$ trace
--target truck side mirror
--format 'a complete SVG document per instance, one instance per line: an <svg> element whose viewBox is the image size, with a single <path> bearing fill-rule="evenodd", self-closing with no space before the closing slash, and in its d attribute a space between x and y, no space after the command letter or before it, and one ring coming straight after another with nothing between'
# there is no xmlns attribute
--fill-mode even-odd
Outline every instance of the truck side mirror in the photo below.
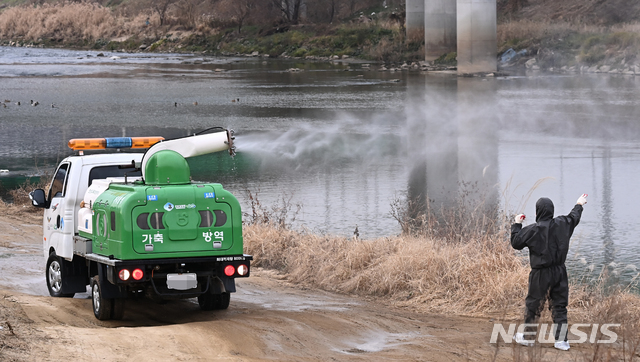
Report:
<svg viewBox="0 0 640 362"><path fill-rule="evenodd" d="M47 203L45 193L43 189L36 189L29 193L29 197L32 201L32 205L36 207L45 208L48 206Z"/></svg>

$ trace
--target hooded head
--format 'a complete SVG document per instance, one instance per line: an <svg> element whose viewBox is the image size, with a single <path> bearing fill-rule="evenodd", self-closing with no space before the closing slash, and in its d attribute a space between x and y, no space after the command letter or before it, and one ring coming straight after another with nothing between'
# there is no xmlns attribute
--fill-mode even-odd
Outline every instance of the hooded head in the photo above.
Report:
<svg viewBox="0 0 640 362"><path fill-rule="evenodd" d="M554 206L552 201L548 198L543 197L539 199L536 203L536 222L550 220L553 218L554 212Z"/></svg>

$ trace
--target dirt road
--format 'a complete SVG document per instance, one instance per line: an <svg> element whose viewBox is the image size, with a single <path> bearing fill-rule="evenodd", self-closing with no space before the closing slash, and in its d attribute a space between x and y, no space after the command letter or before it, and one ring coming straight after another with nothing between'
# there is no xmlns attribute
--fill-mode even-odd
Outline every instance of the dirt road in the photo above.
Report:
<svg viewBox="0 0 640 362"><path fill-rule="evenodd" d="M266 360L299 361L474 361L512 361L515 354L527 355L533 351L501 343L499 348L489 343L493 322L489 318L479 319L420 314L387 306L380 300L369 301L315 290L305 290L290 284L273 271L254 269L251 278L239 281L228 310L208 312L201 311L194 299L159 304L147 299L128 300L124 320L102 322L93 317L89 294L76 294L75 298L53 298L48 296L44 279L44 260L40 246L40 218L23 215L19 217L0 216L0 361L186 361L199 360L262 361ZM556 360L561 352L548 348L541 348L535 353L542 354L545 360ZM579 350L562 354L559 360L570 360L579 355Z"/></svg>

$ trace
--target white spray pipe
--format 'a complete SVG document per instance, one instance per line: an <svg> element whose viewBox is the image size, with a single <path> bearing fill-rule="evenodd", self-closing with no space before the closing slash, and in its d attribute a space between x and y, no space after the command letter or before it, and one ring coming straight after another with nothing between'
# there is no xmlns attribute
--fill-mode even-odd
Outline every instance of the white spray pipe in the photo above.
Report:
<svg viewBox="0 0 640 362"><path fill-rule="evenodd" d="M193 157L206 154L229 150L231 155L235 155L235 147L233 144L233 130L226 130L221 132L190 136L177 139L159 142L149 148L143 157L141 168L143 178L146 179L146 165L151 156L161 150L171 150L179 153L185 158Z"/></svg>

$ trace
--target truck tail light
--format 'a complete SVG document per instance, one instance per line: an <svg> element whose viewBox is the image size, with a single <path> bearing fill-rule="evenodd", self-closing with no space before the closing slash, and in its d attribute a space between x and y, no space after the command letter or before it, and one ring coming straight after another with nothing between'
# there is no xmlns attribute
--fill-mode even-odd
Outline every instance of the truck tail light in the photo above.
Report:
<svg viewBox="0 0 640 362"><path fill-rule="evenodd" d="M245 265L243 264L238 266L237 271L240 276L244 276L248 274L249 268Z"/></svg>
<svg viewBox="0 0 640 362"><path fill-rule="evenodd" d="M143 278L144 274L144 273L140 268L133 270L132 275L133 279L137 280L141 280Z"/></svg>
<svg viewBox="0 0 640 362"><path fill-rule="evenodd" d="M121 269L118 274L120 279L124 281L128 280L130 277L130 273L128 269Z"/></svg>
<svg viewBox="0 0 640 362"><path fill-rule="evenodd" d="M233 265L228 265L224 268L224 272L226 276L233 276L235 273L235 269Z"/></svg>

